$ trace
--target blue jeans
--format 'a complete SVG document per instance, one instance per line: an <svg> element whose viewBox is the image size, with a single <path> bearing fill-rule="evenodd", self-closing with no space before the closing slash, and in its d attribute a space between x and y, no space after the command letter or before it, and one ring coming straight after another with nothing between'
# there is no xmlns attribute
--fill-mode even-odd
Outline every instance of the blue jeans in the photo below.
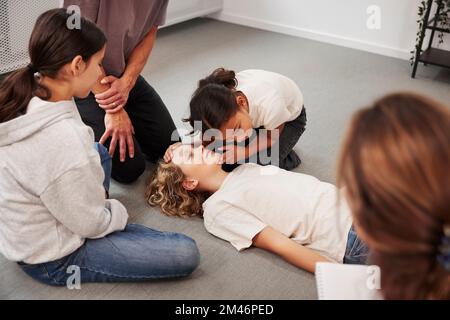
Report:
<svg viewBox="0 0 450 320"><path fill-rule="evenodd" d="M23 270L34 279L49 285L64 286L73 273L74 267L80 271L80 282L135 282L156 279L181 277L190 275L198 266L200 257L198 249L194 240L182 234L157 231L141 225L129 224L124 231L113 233L101 239L87 239L84 245L71 254L56 261L34 265L19 263ZM96 143L95 148L99 152L102 166L105 173L104 185L105 191L109 192L111 168L111 158L106 148L100 144Z"/></svg>
<svg viewBox="0 0 450 320"><path fill-rule="evenodd" d="M94 142L94 147L97 151L99 153L102 167L105 174L105 178L104 179L103 184L105 191L109 194L111 176L112 164L112 159L109 153L108 149L101 144L97 142L95 144Z"/></svg>
<svg viewBox="0 0 450 320"><path fill-rule="evenodd" d="M73 281L74 270L78 269L80 283L97 282L137 282L158 279L182 277L190 275L198 266L200 257L198 249L194 240L182 234L157 231L141 225L129 224L124 231L113 233L101 239L87 239L85 243L73 253L61 259L51 262L34 265L19 263L24 272L33 278L45 284L57 286L65 286L68 281Z"/></svg>
<svg viewBox="0 0 450 320"><path fill-rule="evenodd" d="M366 245L358 236L353 226L352 227L349 232L348 237L346 251L344 259L344 264L366 264L369 253L368 247Z"/></svg>

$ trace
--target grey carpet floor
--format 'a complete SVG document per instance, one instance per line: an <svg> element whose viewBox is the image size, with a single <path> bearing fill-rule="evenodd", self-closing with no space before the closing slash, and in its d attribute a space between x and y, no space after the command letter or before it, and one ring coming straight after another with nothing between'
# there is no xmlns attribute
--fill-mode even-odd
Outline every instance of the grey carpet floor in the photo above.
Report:
<svg viewBox="0 0 450 320"><path fill-rule="evenodd" d="M341 47L206 19L199 19L161 30L153 54L143 74L162 96L178 126L183 126L181 119L187 115L189 98L195 88L196 82L215 68L221 66L237 70L252 68L261 68L285 74L296 81L304 93L309 122L305 133L296 148L304 163L297 171L313 175L325 181L334 182L335 162L346 123L353 112L381 95L398 90L407 90L431 95L444 102L450 102L450 72L435 67L420 68L417 80L411 80L409 62ZM149 164L148 172L137 182L128 186L113 184L111 196L123 202L130 212L132 222L163 230L182 232L194 238L197 242L202 255L200 267L192 276L186 279L135 284L83 284L81 290L71 290L44 286L30 279L14 264L0 257L0 299L317 299L317 294L313 276L286 263L277 257L257 249L251 249L239 254L227 243L210 235L206 232L200 219L186 220L162 216L158 211L147 206L143 198L145 182L153 165Z"/></svg>

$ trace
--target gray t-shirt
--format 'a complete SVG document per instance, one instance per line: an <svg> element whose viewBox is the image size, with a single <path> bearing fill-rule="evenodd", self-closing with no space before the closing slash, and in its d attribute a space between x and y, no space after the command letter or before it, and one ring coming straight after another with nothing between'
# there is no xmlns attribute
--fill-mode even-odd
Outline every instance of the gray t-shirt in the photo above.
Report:
<svg viewBox="0 0 450 320"><path fill-rule="evenodd" d="M106 54L103 65L108 75L121 76L125 70L127 61L133 51L136 47L149 32L153 26L159 26L165 24L168 2L170 0L64 0L64 8L74 4L80 7L82 16L96 23L104 32L108 39Z"/></svg>

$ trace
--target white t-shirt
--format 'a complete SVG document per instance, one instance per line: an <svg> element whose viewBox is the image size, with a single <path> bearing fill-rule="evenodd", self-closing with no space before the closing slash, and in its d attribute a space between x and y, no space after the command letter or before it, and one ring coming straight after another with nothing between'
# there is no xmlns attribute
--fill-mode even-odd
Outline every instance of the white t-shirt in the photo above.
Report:
<svg viewBox="0 0 450 320"><path fill-rule="evenodd" d="M314 177L304 174L291 172L271 166L263 167L252 163L241 165L229 174L218 191L203 203L204 215L204 223L208 232L231 243L237 250L241 251L251 246L253 238L265 228L269 226L304 246L314 250L336 262L342 262L345 254L348 234L352 224L350 211L342 197L338 198L338 190L334 185L323 182Z"/></svg>
<svg viewBox="0 0 450 320"><path fill-rule="evenodd" d="M304 100L303 95L298 86L290 79L280 74L262 70L247 70L237 73L236 77L238 81L237 91L242 91L247 97L249 104L249 113L252 119L253 128L265 127L268 131L275 129L284 123L296 119L300 114L303 108Z"/></svg>

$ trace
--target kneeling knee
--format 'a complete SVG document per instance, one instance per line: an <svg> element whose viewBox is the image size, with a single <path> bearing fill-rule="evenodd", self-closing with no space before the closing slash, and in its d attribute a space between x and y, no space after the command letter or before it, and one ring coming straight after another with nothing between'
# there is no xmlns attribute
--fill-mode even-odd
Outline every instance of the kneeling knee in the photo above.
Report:
<svg viewBox="0 0 450 320"><path fill-rule="evenodd" d="M145 160L139 161L135 161L130 161L130 163L122 165L118 168L118 165L113 164L111 177L116 181L123 184L129 184L134 182L144 173L146 166Z"/></svg>

